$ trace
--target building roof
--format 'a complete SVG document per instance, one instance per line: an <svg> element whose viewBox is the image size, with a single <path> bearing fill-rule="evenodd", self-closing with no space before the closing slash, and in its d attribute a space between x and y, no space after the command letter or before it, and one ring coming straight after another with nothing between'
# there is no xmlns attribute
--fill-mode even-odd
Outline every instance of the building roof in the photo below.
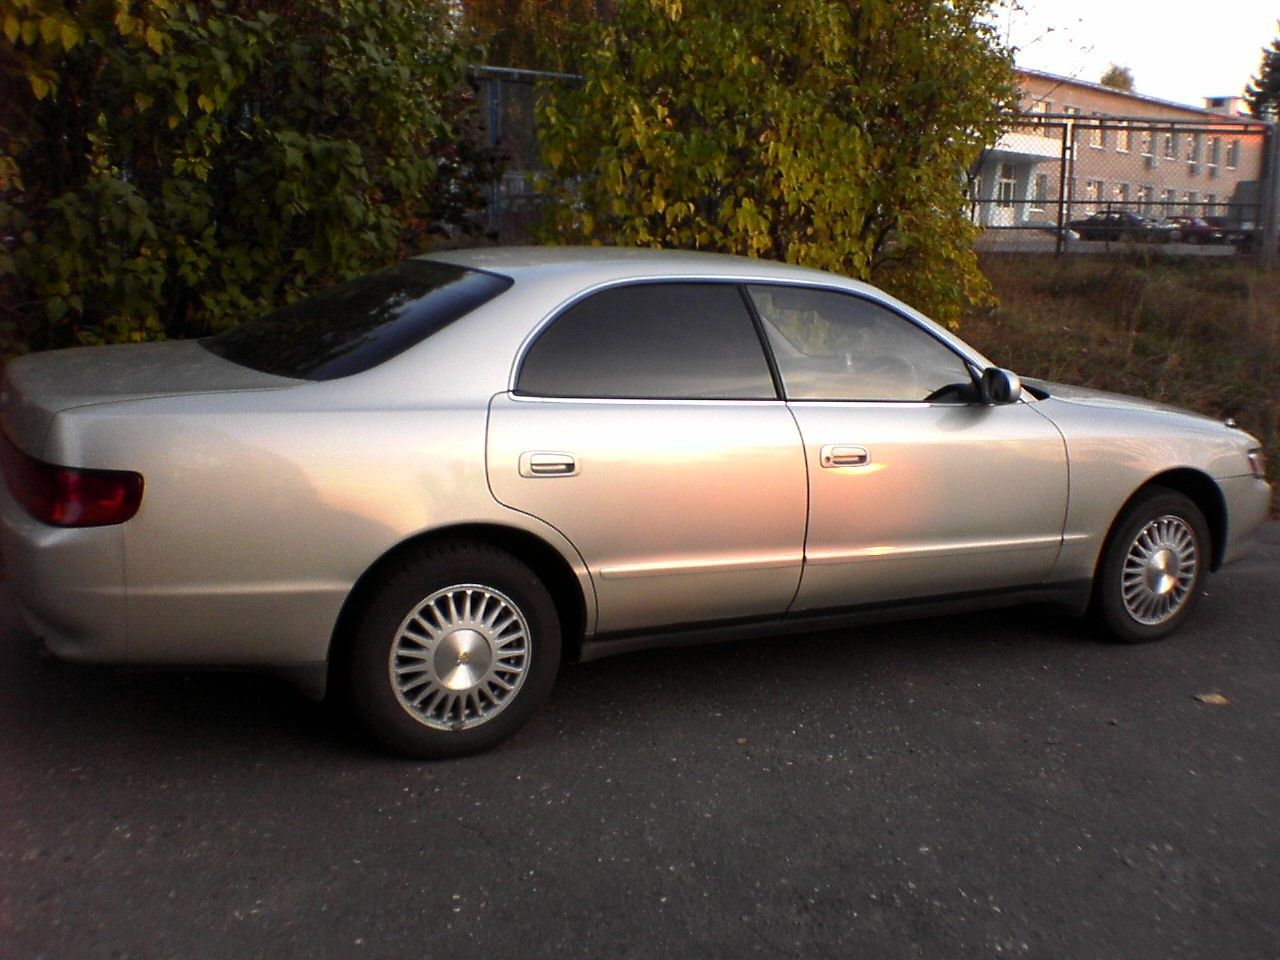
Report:
<svg viewBox="0 0 1280 960"><path fill-rule="evenodd" d="M1054 82L1057 87L1067 85L1125 98L1132 101L1136 108L1144 106L1155 106L1182 111L1195 116L1218 121L1246 124L1260 122L1255 119L1220 113L1204 107L1198 107L1134 92L1119 89L1102 84L1019 66L1014 69L1018 74Z"/></svg>

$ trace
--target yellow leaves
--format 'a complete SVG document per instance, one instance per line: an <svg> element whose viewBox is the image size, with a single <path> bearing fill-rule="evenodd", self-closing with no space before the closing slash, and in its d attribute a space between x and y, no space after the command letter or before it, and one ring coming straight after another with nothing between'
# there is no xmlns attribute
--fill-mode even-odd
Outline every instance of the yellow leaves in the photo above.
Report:
<svg viewBox="0 0 1280 960"><path fill-rule="evenodd" d="M215 108L215 103L211 98L204 94L200 94L197 98L197 106L206 113L212 113Z"/></svg>
<svg viewBox="0 0 1280 960"><path fill-rule="evenodd" d="M140 20L131 16L122 8L117 14L114 20L117 30L121 36L129 36L141 22Z"/></svg>
<svg viewBox="0 0 1280 960"><path fill-rule="evenodd" d="M10 10L0 20L0 31L9 43L16 44L20 42L26 46L34 46L38 43L43 46L57 48L64 52L70 51L84 39L83 31L73 20L63 16L51 14L25 19L20 18L17 13Z"/></svg>
<svg viewBox="0 0 1280 960"><path fill-rule="evenodd" d="M144 29L144 38L147 46L156 54L163 54L165 47L165 35L160 31L149 25Z"/></svg>
<svg viewBox="0 0 1280 960"><path fill-rule="evenodd" d="M39 74L32 73L27 75L28 81L32 89L33 94L38 100L42 100L49 95L53 88L51 83Z"/></svg>
<svg viewBox="0 0 1280 960"><path fill-rule="evenodd" d="M140 112L144 112L150 108L154 102L154 96L141 92L135 92L133 99L136 109Z"/></svg>

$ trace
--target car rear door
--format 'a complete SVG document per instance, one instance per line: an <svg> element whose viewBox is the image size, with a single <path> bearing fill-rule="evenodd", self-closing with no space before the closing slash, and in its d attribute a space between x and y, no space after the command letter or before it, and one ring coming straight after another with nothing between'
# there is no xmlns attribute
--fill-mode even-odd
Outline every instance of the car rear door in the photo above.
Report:
<svg viewBox="0 0 1280 960"><path fill-rule="evenodd" d="M966 360L930 331L886 305L845 292L789 286L751 286L750 291L771 344L788 400L803 435L810 476L810 510L804 574L793 610L802 611L989 590L1040 583L1050 572L1061 544L1067 494L1066 450L1060 433L1031 403L981 404Z"/></svg>
<svg viewBox="0 0 1280 960"><path fill-rule="evenodd" d="M577 547L591 573L597 594L599 634L713 620L780 615L792 600L800 580L807 506L806 463L797 426L776 388L757 329L740 288L730 284L673 281L626 284L595 292L565 309L536 337L520 362L513 391L493 398L489 415L487 467L492 491L500 502L551 523Z"/></svg>

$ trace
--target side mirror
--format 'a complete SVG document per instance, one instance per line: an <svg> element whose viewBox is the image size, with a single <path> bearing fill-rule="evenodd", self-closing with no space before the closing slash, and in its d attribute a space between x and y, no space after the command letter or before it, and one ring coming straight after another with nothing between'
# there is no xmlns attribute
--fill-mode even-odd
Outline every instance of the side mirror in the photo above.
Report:
<svg viewBox="0 0 1280 960"><path fill-rule="evenodd" d="M995 367L990 367L983 371L980 382L981 399L984 403L994 405L1014 403L1022 397L1022 386L1020 378L1011 371Z"/></svg>

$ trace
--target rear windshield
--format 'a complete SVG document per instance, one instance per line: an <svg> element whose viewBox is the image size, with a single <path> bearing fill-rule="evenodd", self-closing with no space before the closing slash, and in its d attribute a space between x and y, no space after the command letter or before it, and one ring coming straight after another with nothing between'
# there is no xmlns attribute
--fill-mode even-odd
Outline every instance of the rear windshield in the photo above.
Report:
<svg viewBox="0 0 1280 960"><path fill-rule="evenodd" d="M509 288L513 281L509 278L427 260L409 260L377 273L342 283L222 334L201 341L206 348L225 359L259 371L296 379L327 380L351 375L373 368L425 339Z"/></svg>

